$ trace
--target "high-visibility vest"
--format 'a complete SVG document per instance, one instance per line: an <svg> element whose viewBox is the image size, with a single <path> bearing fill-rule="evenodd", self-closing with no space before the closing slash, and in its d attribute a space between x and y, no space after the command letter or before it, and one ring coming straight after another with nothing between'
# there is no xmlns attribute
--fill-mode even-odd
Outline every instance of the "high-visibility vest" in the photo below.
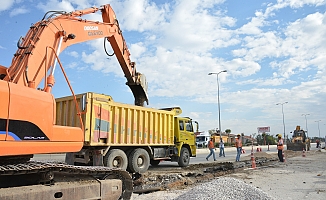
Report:
<svg viewBox="0 0 326 200"><path fill-rule="evenodd" d="M209 141L208 144L208 148L210 149L214 149L215 148L214 145L213 141Z"/></svg>
<svg viewBox="0 0 326 200"><path fill-rule="evenodd" d="M236 143L235 144L237 148L240 147L242 147L242 141L240 139L236 138Z"/></svg>
<svg viewBox="0 0 326 200"><path fill-rule="evenodd" d="M283 150L284 149L283 144L283 139L279 139L278 143L277 144L277 149L279 150Z"/></svg>

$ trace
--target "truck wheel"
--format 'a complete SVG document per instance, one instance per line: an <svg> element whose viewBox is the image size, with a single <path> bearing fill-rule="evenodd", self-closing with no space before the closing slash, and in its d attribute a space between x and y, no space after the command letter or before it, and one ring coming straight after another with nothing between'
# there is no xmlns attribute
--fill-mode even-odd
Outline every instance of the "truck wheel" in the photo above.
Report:
<svg viewBox="0 0 326 200"><path fill-rule="evenodd" d="M189 165L190 159L190 155L189 151L186 147L182 147L181 150L181 151L178 163L180 167L184 167Z"/></svg>
<svg viewBox="0 0 326 200"><path fill-rule="evenodd" d="M125 171L128 165L128 160L126 155L123 150L117 149L111 149L104 157L104 165L111 168L120 168Z"/></svg>
<svg viewBox="0 0 326 200"><path fill-rule="evenodd" d="M160 160L152 160L151 158L150 163L152 166L158 166L160 162Z"/></svg>
<svg viewBox="0 0 326 200"><path fill-rule="evenodd" d="M129 168L131 172L136 173L134 172L142 173L146 172L148 169L150 162L150 158L146 150L145 150L141 148L136 148L138 149L133 150L130 155L129 158L129 163L128 168Z"/></svg>

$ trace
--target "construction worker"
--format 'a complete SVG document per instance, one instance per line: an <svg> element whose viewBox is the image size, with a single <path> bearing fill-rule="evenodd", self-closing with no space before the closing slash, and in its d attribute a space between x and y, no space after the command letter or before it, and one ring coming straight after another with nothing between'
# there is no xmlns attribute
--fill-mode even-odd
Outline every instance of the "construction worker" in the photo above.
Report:
<svg viewBox="0 0 326 200"><path fill-rule="evenodd" d="M222 138L220 139L219 148L220 150L219 157L223 157L221 156L225 157L224 147L224 143Z"/></svg>
<svg viewBox="0 0 326 200"><path fill-rule="evenodd" d="M212 154L215 162L216 161L215 152L214 153L215 148L213 140L213 137L211 137L209 142L208 143L208 147L210 151L209 155L206 157L207 162L208 160L208 159Z"/></svg>
<svg viewBox="0 0 326 200"><path fill-rule="evenodd" d="M284 141L283 143L282 135L280 134L278 134L278 140L277 145L278 153L278 157L280 162L284 162L283 157L283 153L284 145L283 147Z"/></svg>
<svg viewBox="0 0 326 200"><path fill-rule="evenodd" d="M236 163L237 162L241 161L240 160L240 156L242 151L242 142L240 137L242 136L239 134L238 133L236 140L235 145L237 149Z"/></svg>

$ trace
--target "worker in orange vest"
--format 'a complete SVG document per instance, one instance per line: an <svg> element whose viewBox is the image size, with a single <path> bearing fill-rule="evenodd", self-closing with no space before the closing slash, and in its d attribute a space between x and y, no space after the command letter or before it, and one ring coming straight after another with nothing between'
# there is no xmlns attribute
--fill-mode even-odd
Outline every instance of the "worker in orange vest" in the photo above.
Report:
<svg viewBox="0 0 326 200"><path fill-rule="evenodd" d="M215 152L214 153L215 148L213 140L213 137L211 137L209 142L208 143L208 147L210 151L209 155L206 157L207 162L208 160L208 159L212 154L215 162L216 161Z"/></svg>
<svg viewBox="0 0 326 200"><path fill-rule="evenodd" d="M238 134L236 140L235 145L237 149L236 163L237 162L241 161L240 160L240 156L242 151L242 142L240 138L241 136L242 135Z"/></svg>
<svg viewBox="0 0 326 200"><path fill-rule="evenodd" d="M283 154L284 145L283 147L284 143L282 137L282 135L280 134L278 134L278 144L277 142L278 157L280 162L284 162L283 157L282 153Z"/></svg>

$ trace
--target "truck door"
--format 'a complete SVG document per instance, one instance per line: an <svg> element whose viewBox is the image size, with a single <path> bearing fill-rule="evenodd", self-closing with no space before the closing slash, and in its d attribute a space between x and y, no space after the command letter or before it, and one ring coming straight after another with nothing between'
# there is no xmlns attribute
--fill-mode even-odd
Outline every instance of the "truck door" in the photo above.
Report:
<svg viewBox="0 0 326 200"><path fill-rule="evenodd" d="M185 132L185 136L184 136L188 144L193 145L195 145L195 137L193 127L191 120L185 120L185 128L186 128Z"/></svg>
<svg viewBox="0 0 326 200"><path fill-rule="evenodd" d="M193 129L192 123L190 119L182 118L178 118L176 119L179 126L177 132L176 136L175 134L176 140L177 142L181 142L187 144L188 144L191 146L196 146L195 132L194 134Z"/></svg>

